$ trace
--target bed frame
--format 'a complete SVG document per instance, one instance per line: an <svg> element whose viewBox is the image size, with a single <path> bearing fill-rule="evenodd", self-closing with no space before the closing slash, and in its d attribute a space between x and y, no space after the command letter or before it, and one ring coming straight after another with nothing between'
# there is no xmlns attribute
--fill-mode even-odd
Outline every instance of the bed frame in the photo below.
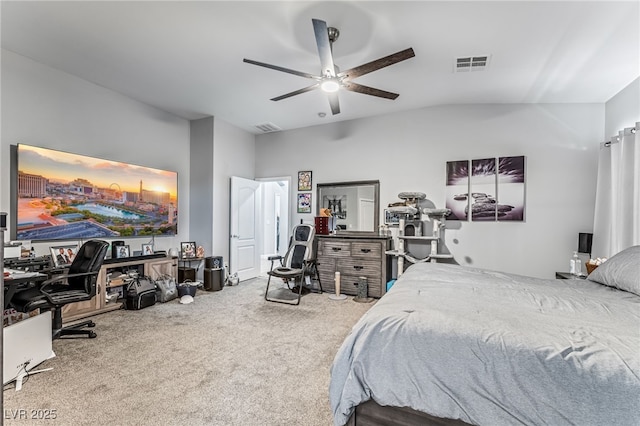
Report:
<svg viewBox="0 0 640 426"><path fill-rule="evenodd" d="M426 413L420 412L407 407L403 407L381 406L371 399L355 407L355 410L347 422L346 426L387 426L391 425L398 426L470 426L468 423L458 420L434 417Z"/></svg>

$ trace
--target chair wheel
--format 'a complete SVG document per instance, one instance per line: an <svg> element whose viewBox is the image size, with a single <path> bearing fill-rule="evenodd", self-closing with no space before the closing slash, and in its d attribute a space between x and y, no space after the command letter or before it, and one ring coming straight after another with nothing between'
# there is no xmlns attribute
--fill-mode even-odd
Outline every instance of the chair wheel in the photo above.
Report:
<svg viewBox="0 0 640 426"><path fill-rule="evenodd" d="M86 326L91 328L96 326L95 322L91 322L86 325Z"/></svg>
<svg viewBox="0 0 640 426"><path fill-rule="evenodd" d="M95 332L91 331L88 336L90 338L96 338L97 336L97 334Z"/></svg>

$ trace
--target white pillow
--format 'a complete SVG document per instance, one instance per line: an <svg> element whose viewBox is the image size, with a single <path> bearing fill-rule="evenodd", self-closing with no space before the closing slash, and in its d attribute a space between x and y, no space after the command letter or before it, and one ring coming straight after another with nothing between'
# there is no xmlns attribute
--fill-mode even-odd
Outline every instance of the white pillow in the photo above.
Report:
<svg viewBox="0 0 640 426"><path fill-rule="evenodd" d="M616 254L600 265L592 272L588 275L587 279L607 286L613 287L630 292L640 296L640 245L630 247Z"/></svg>

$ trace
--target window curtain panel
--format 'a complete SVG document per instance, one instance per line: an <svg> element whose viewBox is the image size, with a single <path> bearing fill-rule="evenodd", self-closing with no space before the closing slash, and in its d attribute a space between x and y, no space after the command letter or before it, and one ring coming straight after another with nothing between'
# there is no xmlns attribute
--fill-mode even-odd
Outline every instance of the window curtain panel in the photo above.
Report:
<svg viewBox="0 0 640 426"><path fill-rule="evenodd" d="M601 144L599 153L598 172L596 192L596 202L594 218L594 230L592 250L592 257L610 257L628 247L640 244L640 145L638 141L640 133L640 122L633 128L627 128L623 130L609 142Z"/></svg>

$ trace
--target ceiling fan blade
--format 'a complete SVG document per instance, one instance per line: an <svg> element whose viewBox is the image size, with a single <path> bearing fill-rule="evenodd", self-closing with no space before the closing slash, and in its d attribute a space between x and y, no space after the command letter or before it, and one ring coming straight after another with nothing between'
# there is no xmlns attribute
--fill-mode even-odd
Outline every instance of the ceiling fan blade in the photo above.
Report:
<svg viewBox="0 0 640 426"><path fill-rule="evenodd" d="M347 82L343 82L343 87L348 90L355 92L375 96L395 100L399 95L399 94L378 89L366 86L349 81Z"/></svg>
<svg viewBox="0 0 640 426"><path fill-rule="evenodd" d="M312 19L314 30L322 71L322 76L328 76L335 77L335 67L332 54L331 44L329 38L327 25L325 21L316 19Z"/></svg>
<svg viewBox="0 0 640 426"><path fill-rule="evenodd" d="M316 84L309 86L305 88L294 91L277 97L270 99L273 101L278 101L284 99L313 90L319 87L321 83L316 83Z"/></svg>
<svg viewBox="0 0 640 426"><path fill-rule="evenodd" d="M369 73L405 60L414 57L415 54L412 48L409 48L370 62L348 70L339 73L337 77L347 79L352 79Z"/></svg>
<svg viewBox="0 0 640 426"><path fill-rule="evenodd" d="M339 103L338 92L334 92L332 93L328 93L328 97L332 113L332 115L335 115L340 113L340 108Z"/></svg>
<svg viewBox="0 0 640 426"><path fill-rule="evenodd" d="M252 60L244 58L243 62L256 65L275 70L283 72L288 73L302 77L319 80L321 79L321 77L307 73L302 72L282 67Z"/></svg>

